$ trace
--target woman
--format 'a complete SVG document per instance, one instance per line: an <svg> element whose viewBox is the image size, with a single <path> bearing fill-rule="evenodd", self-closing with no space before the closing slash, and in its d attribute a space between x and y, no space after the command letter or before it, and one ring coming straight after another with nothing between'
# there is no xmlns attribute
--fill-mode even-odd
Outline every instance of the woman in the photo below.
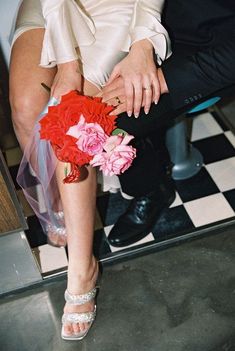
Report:
<svg viewBox="0 0 235 351"><path fill-rule="evenodd" d="M117 76L122 76L125 82L125 91L111 104L125 103L128 115L137 117L142 104L147 114L152 101L158 102L159 94L159 86L153 56L153 48L160 64L169 54L168 36L160 21L163 0L154 1L150 0L103 1L87 0L78 1L70 0L24 0L19 9L12 49L10 69L10 95L13 123L18 140L23 150L28 142L36 118L48 101L48 94L41 86L42 82L51 88L51 96L58 98L72 90L77 90L86 95L94 96L100 92L103 85ZM62 182L64 165L59 161L56 171L56 175L63 207L69 256L67 289L65 295L66 302L62 322L62 339L82 339L88 331L95 317L95 287L98 274L98 266L92 250L96 195L96 174L94 169L88 168L88 175L81 182L66 185Z"/></svg>

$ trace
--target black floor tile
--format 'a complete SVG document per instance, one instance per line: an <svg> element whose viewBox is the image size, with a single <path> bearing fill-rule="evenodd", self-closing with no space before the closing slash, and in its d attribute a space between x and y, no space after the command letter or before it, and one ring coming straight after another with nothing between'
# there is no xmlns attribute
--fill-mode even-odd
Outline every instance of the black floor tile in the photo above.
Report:
<svg viewBox="0 0 235 351"><path fill-rule="evenodd" d="M186 202L191 201L196 199L214 194L219 192L219 190L215 183L207 171L203 166L199 173L192 177L188 179L177 181L175 181L176 188L183 202Z"/></svg>
<svg viewBox="0 0 235 351"><path fill-rule="evenodd" d="M115 193L117 194L108 194L97 198L97 207L102 221L104 226L106 226L114 224L120 215L125 212L125 211L129 205L130 201L123 198L120 193Z"/></svg>
<svg viewBox="0 0 235 351"><path fill-rule="evenodd" d="M13 166L9 167L9 171L11 176L16 189L17 190L21 189L20 188L19 184L16 182L17 172L18 174L19 165L15 165L17 166Z"/></svg>
<svg viewBox="0 0 235 351"><path fill-rule="evenodd" d="M161 216L156 223L152 232L156 241L160 241L179 236L187 232L187 233L193 231L195 228L192 222L183 205L181 205L169 209L164 211Z"/></svg>
<svg viewBox="0 0 235 351"><path fill-rule="evenodd" d="M223 160L227 158L234 157L235 155L235 150L231 143L228 140L224 134L219 134L221 135L218 135L203 139L193 142L194 146L199 149L203 156L204 162L206 164Z"/></svg>
<svg viewBox="0 0 235 351"><path fill-rule="evenodd" d="M13 180L15 186L17 190L21 188L17 182L16 180L19 167L19 165L15 165L17 166L13 166L9 167L9 171ZM31 175L30 171L27 171L27 185L30 187L37 185L38 183L37 179L35 177Z"/></svg>
<svg viewBox="0 0 235 351"><path fill-rule="evenodd" d="M230 205L233 209L235 212L235 189L230 190L225 192L223 192L223 194L227 200Z"/></svg>
<svg viewBox="0 0 235 351"><path fill-rule="evenodd" d="M94 240L94 253L96 257L101 258L106 256L106 255L111 253L111 250L106 237L105 233L103 229L100 229L95 231Z"/></svg>
<svg viewBox="0 0 235 351"><path fill-rule="evenodd" d="M31 248L37 247L42 245L47 244L47 237L44 233L42 229L39 221L36 216L31 216L27 218L27 222L29 227L29 229L25 231L25 232Z"/></svg>

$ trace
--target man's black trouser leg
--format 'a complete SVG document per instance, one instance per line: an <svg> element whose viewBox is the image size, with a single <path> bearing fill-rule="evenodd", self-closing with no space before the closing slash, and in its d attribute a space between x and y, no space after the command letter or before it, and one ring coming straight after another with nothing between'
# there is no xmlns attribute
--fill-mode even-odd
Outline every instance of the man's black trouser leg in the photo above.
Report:
<svg viewBox="0 0 235 351"><path fill-rule="evenodd" d="M151 231L154 224L164 209L169 207L174 200L175 196L174 189L168 177L166 177L166 168L165 166L168 155L165 144L165 133L167 122L176 115L172 109L169 97L164 95L158 105L153 105L148 117L142 112L139 118L129 117L124 114L119 117L117 123L118 127L123 129L135 136L133 143L137 150L137 156L130 168L119 177L122 189L126 193L134 197L126 211L121 215L111 230L108 237L110 244L116 247L126 246L134 243L146 236Z"/></svg>
<svg viewBox="0 0 235 351"><path fill-rule="evenodd" d="M133 144L137 150L137 156L130 168L119 177L123 192L136 197L144 195L154 190L159 181L164 177L166 172L165 167L166 161L163 156L168 157L165 144L165 132L170 121L179 115L179 111L174 111L169 94L164 94L157 105L152 105L149 115L145 115L142 108L139 118L129 117L124 113L120 115L117 121L117 126L128 132L130 134L135 136Z"/></svg>

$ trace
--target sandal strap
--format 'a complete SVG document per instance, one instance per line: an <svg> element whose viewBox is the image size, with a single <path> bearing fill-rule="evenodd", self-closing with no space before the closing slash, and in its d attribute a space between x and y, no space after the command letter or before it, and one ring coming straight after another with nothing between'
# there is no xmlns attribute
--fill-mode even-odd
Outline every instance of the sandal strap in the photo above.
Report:
<svg viewBox="0 0 235 351"><path fill-rule="evenodd" d="M95 320L96 314L96 305L95 308L93 312L74 313L67 313L63 314L62 318L62 322L63 324L70 323L91 323Z"/></svg>
<svg viewBox="0 0 235 351"><path fill-rule="evenodd" d="M59 221L59 223L56 224L58 225L51 224L51 223L47 225L46 229L47 233L51 233L60 236L66 236L66 229L63 222L62 224L61 222L64 218L64 213L63 211L59 211L57 212L53 212L53 215L57 221Z"/></svg>
<svg viewBox="0 0 235 351"><path fill-rule="evenodd" d="M54 215L57 220L65 219L64 218L64 212L62 211L57 211L59 212L54 212Z"/></svg>
<svg viewBox="0 0 235 351"><path fill-rule="evenodd" d="M78 295L74 295L70 293L69 293L67 289L65 291L65 295L64 293L65 300L68 304L73 305L82 305L94 299L96 295L97 291L97 288L95 287L87 293Z"/></svg>
<svg viewBox="0 0 235 351"><path fill-rule="evenodd" d="M47 233L52 232L50 233L55 234L59 236L66 236L66 231L65 227L62 226L58 227L54 225L50 224L48 224L46 228Z"/></svg>

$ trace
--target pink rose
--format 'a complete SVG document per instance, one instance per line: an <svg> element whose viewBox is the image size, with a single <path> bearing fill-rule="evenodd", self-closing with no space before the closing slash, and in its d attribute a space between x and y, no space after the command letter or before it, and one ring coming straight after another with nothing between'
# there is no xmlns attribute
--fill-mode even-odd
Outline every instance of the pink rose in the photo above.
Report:
<svg viewBox="0 0 235 351"><path fill-rule="evenodd" d="M136 156L136 150L131 146L127 145L129 141L133 139L133 136L127 135L124 136L117 135L108 137L104 145L104 150L107 151L96 155L94 157L89 163L93 166L100 166L100 170L102 170L105 175L114 175L114 174L118 175L122 173L129 168L133 160Z"/></svg>
<svg viewBox="0 0 235 351"><path fill-rule="evenodd" d="M117 146L121 144L124 139L122 135L113 135L109 137L108 137L104 145L103 146L104 150L109 153L113 151ZM128 136L131 138L125 140L125 144L128 144L129 141L133 139L133 137L132 136Z"/></svg>
<svg viewBox="0 0 235 351"><path fill-rule="evenodd" d="M81 115L79 122L74 126L70 127L66 134L74 137L78 139L76 143L79 149L87 154L92 156L102 152L103 148L103 146L108 137L105 133L102 127L97 123L86 123L84 117Z"/></svg>

